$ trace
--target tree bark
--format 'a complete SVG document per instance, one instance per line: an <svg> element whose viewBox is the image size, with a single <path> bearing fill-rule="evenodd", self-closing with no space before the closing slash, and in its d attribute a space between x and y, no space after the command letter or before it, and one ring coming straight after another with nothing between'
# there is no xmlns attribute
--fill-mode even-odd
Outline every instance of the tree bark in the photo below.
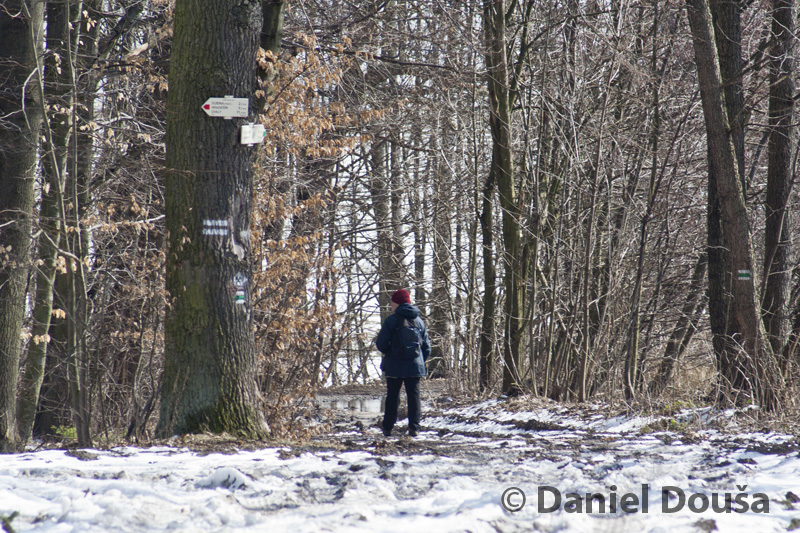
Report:
<svg viewBox="0 0 800 533"><path fill-rule="evenodd" d="M75 17L80 17L80 10L63 3L52 2L46 5L47 29L46 38L48 53L45 60L44 91L46 101L58 111L47 118L49 131L43 146L44 156L42 160L43 178L44 184L39 217L41 229L38 246L38 262L31 334L34 342L29 343L20 386L17 410L17 423L23 442L32 436L34 419L44 376L45 364L51 339L49 334L53 308L53 296L56 273L56 263L64 225L62 214L69 140L72 129L72 112L74 108L74 57L71 42L76 41L71 28L80 28L80 24L71 24Z"/></svg>
<svg viewBox="0 0 800 533"><path fill-rule="evenodd" d="M723 247L729 252L729 267L725 281L731 295L731 312L729 318L737 334L731 338L731 360L721 361L719 370L724 386L736 401L749 397L768 409L776 407L775 363L772 351L766 339L756 291L752 242L734 144L729 134L729 120L724 98L723 87L708 0L692 0L687 3L687 12L691 29L706 128L710 171L717 177Z"/></svg>
<svg viewBox="0 0 800 533"><path fill-rule="evenodd" d="M262 8L263 25L260 37L260 46L264 51L269 52L273 55L274 61L277 61L281 48L281 42L283 34L285 4L285 0L262 0L261 4ZM258 100L259 107L263 109L266 104L266 99L275 94L275 80L277 76L277 69L273 67L270 71L262 69L258 71L262 89L264 93L264 97Z"/></svg>
<svg viewBox="0 0 800 533"><path fill-rule="evenodd" d="M486 56L490 114L490 126L493 144L492 169L502 210L502 221L505 306L503 349L503 393L515 394L521 391L520 362L520 352L523 330L523 307L524 285L522 281L520 208L518 204L512 146L511 117L512 98L506 36L506 15L507 5L504 0L484 0L484 30L487 48Z"/></svg>
<svg viewBox="0 0 800 533"><path fill-rule="evenodd" d="M388 158L389 142L385 140L378 140L376 134L376 142L371 149L371 175L368 182L377 234L378 254L379 301L382 321L391 314L390 297L395 290L403 288L404 280L402 254L399 254L394 235L393 223L391 182L389 177Z"/></svg>
<svg viewBox="0 0 800 533"><path fill-rule="evenodd" d="M789 331L790 254L789 209L788 203L792 177L792 147L795 129L793 121L794 113L794 21L792 15L795 0L774 0L772 11L772 28L769 76L770 81L769 102L769 133L766 202L765 208L766 214L764 265L765 289L762 303L766 331L773 350L777 354L783 354Z"/></svg>
<svg viewBox="0 0 800 533"><path fill-rule="evenodd" d="M481 230L484 285L484 296L479 349L479 381L480 391L489 389L493 367L496 307L496 272L493 229L493 211L494 177L491 171L482 189L481 200L480 224Z"/></svg>
<svg viewBox="0 0 800 533"><path fill-rule="evenodd" d="M249 235L253 180L251 148L239 143L239 126L245 120L206 116L201 107L208 97L251 97L256 81L256 56L262 24L261 4L229 0L180 0L177 4L170 66L166 140L167 151L165 192L166 224L169 234L166 281L169 298L165 327L165 356L160 417L156 432L159 436L203 432L227 432L249 438L265 438L269 432L256 379L256 359L250 302L252 294L252 269Z"/></svg>
<svg viewBox="0 0 800 533"><path fill-rule="evenodd" d="M41 87L41 73L38 57L42 53L43 33L43 2L28 2L24 0L9 0L0 5L0 77L3 81L3 90L0 96L0 147L0 256L0 452L12 451L17 447L19 439L16 421L16 399L22 328L26 307L25 303L30 265L31 221L33 209L39 135L43 113Z"/></svg>
<svg viewBox="0 0 800 533"><path fill-rule="evenodd" d="M430 312L429 328L432 347L428 363L428 373L433 378L444 377L454 367L453 350L453 326L451 318L450 282L453 247L451 218L454 199L450 190L445 159L448 148L449 126L445 123L439 125L439 135L431 141L437 153L433 163L434 167L432 189L432 228L433 235L432 279L429 308Z"/></svg>
<svg viewBox="0 0 800 533"><path fill-rule="evenodd" d="M708 270L708 305L713 349L720 368L729 367L728 361L735 359L737 347L732 340L740 333L736 328L736 322L730 318L731 298L728 285L732 275L729 254L724 245L721 208L718 190L719 177L714 167L710 165L708 173L708 205L707 218ZM725 107L729 121L729 133L743 190L745 190L744 143L745 120L742 75L741 22L742 6L740 0L714 0L709 6L714 27L715 44L719 60Z"/></svg>

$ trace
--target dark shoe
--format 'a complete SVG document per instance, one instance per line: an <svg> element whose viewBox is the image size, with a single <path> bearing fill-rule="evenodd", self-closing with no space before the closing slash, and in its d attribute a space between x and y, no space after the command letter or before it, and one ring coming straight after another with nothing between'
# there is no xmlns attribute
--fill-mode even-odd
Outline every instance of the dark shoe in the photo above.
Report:
<svg viewBox="0 0 800 533"><path fill-rule="evenodd" d="M388 430L384 428L383 431L384 436L388 437L391 436L392 432L392 430L390 429Z"/></svg>
<svg viewBox="0 0 800 533"><path fill-rule="evenodd" d="M412 429L408 431L409 436L414 437L415 437L418 435L418 431L414 429Z"/></svg>

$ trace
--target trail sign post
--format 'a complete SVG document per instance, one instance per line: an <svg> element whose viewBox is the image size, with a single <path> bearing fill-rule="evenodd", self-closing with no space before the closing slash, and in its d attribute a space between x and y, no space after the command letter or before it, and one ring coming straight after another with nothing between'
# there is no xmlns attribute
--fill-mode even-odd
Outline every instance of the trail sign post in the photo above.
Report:
<svg viewBox="0 0 800 533"><path fill-rule="evenodd" d="M249 113L249 98L235 98L231 96L223 97L210 97L202 106L203 111L208 115L214 117L222 117L226 119L237 117L247 117Z"/></svg>

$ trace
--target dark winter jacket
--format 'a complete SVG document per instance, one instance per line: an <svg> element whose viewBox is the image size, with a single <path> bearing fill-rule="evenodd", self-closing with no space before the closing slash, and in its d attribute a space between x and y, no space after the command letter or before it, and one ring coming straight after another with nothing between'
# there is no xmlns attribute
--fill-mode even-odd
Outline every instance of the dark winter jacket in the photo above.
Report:
<svg viewBox="0 0 800 533"><path fill-rule="evenodd" d="M419 315L419 309L410 304L400 304L394 314L388 317L383 324L376 340L376 348L385 355L382 367L387 377L426 377L425 361L431 353L431 349L425 325ZM421 355L412 360L403 360L392 355L392 345L395 331L403 317L414 321L416 326L421 332Z"/></svg>

